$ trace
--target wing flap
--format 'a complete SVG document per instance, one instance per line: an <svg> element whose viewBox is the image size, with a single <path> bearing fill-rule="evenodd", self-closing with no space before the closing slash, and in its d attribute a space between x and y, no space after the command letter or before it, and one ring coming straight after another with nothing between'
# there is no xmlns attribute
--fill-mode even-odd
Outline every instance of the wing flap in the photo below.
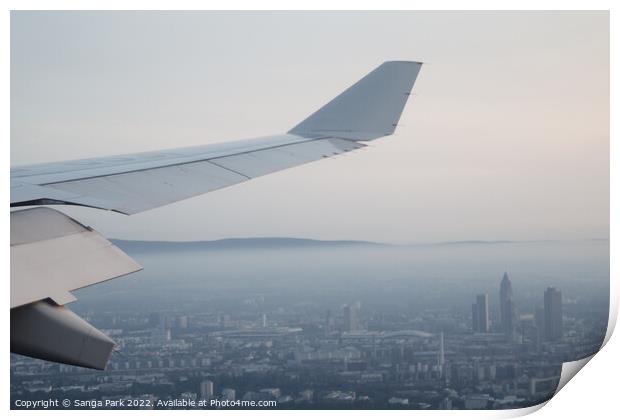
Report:
<svg viewBox="0 0 620 420"><path fill-rule="evenodd" d="M105 208L128 214L132 214L212 191L247 180L247 177L205 161L141 171L48 184L46 188L58 190L84 197L90 197L104 204ZM83 198L77 198L75 202L80 202Z"/></svg>
<svg viewBox="0 0 620 420"><path fill-rule="evenodd" d="M130 273L142 269L140 265L99 234L58 211L48 208L41 207L11 212L11 308L17 307L48 298L54 300L60 305L73 300L69 292L94 284Z"/></svg>

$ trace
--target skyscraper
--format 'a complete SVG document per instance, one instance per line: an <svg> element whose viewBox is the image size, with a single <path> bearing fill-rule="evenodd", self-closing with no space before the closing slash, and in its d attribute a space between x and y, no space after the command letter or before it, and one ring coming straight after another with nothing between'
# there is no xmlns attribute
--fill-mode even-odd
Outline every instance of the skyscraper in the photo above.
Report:
<svg viewBox="0 0 620 420"><path fill-rule="evenodd" d="M561 291L553 287L548 287L544 293L544 334L546 341L560 341L563 335L562 306L562 298Z"/></svg>
<svg viewBox="0 0 620 420"><path fill-rule="evenodd" d="M488 298L488 294L480 294L476 296L476 302L472 306L472 324L474 332L482 332L484 333L489 332L489 317Z"/></svg>
<svg viewBox="0 0 620 420"><path fill-rule="evenodd" d="M206 380L201 382L200 387L200 395L201 399L206 400L210 400L213 396L213 382L209 380Z"/></svg>
<svg viewBox="0 0 620 420"><path fill-rule="evenodd" d="M506 334L510 336L512 335L515 329L515 307L513 297L512 284L506 272L501 281L499 298L500 304L500 318L502 331Z"/></svg>
<svg viewBox="0 0 620 420"><path fill-rule="evenodd" d="M477 305L478 304L474 303L472 305L472 330L475 332L477 332L479 328L478 325L478 314Z"/></svg>
<svg viewBox="0 0 620 420"><path fill-rule="evenodd" d="M439 335L439 343L438 360L438 364L441 368L445 363L445 359L444 340L444 334L442 330Z"/></svg>
<svg viewBox="0 0 620 420"><path fill-rule="evenodd" d="M440 378L445 379L445 372L446 368L445 363L445 359L444 338L444 334L442 330L439 335L439 347L437 357L437 363L438 373Z"/></svg>
<svg viewBox="0 0 620 420"><path fill-rule="evenodd" d="M358 313L358 304L351 304L349 305L345 305L343 310L344 322L344 331L351 332L360 330L359 324Z"/></svg>

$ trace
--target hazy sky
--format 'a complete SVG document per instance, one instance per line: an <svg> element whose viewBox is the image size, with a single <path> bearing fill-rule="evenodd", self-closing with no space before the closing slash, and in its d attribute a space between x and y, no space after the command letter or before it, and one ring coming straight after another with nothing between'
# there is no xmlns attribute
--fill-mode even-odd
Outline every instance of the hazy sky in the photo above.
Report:
<svg viewBox="0 0 620 420"><path fill-rule="evenodd" d="M285 132L383 61L392 59L425 61L395 136L373 142L365 150L283 171L185 201L132 216L70 206L61 209L109 237L180 240L256 236L281 236L409 242L479 239L562 239L608 237L609 217L609 18L606 12L469 12L11 12L11 164L16 165L196 145Z"/></svg>

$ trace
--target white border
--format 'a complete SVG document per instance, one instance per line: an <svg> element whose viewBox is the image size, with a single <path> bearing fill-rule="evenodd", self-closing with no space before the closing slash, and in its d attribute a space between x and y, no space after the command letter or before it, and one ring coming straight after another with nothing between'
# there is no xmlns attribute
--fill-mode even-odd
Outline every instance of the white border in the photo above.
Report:
<svg viewBox="0 0 620 420"><path fill-rule="evenodd" d="M103 0L83 1L72 0L58 1L11 1L4 1L6 8L0 22L0 35L3 47L0 57L3 85L1 126L5 136L1 157L4 170L8 173L10 165L10 70L9 63L10 9L25 10L50 9L69 10L73 9L96 10L114 9L123 10L138 10L146 7L157 10L197 9L230 10L250 9L325 10L343 10L354 6L359 9L372 10L396 9L401 10L611 10L611 154L611 214L619 214L618 193L612 186L618 186L618 142L614 114L617 108L618 87L613 78L618 47L613 1L502 1L414 1L384 0L380 2L360 1L353 2L320 0L291 2L281 1L219 1L180 0L176 1ZM620 347L617 338L609 340L616 321L618 310L618 259L613 257L620 254L615 240L619 226L611 219L611 298L610 321L605 348L588 364L592 367L581 373L579 381L572 381L548 403L546 408L537 412L534 416L540 418L573 418L613 416L616 401L615 380L618 374ZM521 416L535 411L543 405L531 409L465 412L461 411L424 412L398 411L383 412L373 411L302 411L289 412L275 411L177 411L173 415L233 417L251 416L260 418L289 417L293 412L296 417L307 418L331 414L347 417L364 418L375 418L386 413L393 417L412 418L492 418ZM5 239L4 267L5 299L8 304L9 272L9 218L7 212L3 218L2 229ZM84 416L84 412L52 411L35 413L18 411L10 411L11 416L48 416L52 418ZM145 412L116 411L112 414L121 418L138 416L161 417L171 414L163 411ZM3 408L9 410L9 363L2 365L5 380L2 384ZM5 347L9 348L9 319L7 311L2 324ZM96 418L108 418L110 412L92 411L87 415ZM9 196L8 184L5 180L1 188L5 197Z"/></svg>

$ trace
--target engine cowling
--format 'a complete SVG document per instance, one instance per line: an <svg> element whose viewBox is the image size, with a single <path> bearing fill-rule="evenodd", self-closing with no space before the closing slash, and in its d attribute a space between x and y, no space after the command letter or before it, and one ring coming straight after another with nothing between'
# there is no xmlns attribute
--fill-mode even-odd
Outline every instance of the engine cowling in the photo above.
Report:
<svg viewBox="0 0 620 420"><path fill-rule="evenodd" d="M114 349L115 342L107 336L64 306L55 304L52 300L43 300L12 309L10 322L11 336L11 352L45 360L78 366L99 369L104 369Z"/></svg>

